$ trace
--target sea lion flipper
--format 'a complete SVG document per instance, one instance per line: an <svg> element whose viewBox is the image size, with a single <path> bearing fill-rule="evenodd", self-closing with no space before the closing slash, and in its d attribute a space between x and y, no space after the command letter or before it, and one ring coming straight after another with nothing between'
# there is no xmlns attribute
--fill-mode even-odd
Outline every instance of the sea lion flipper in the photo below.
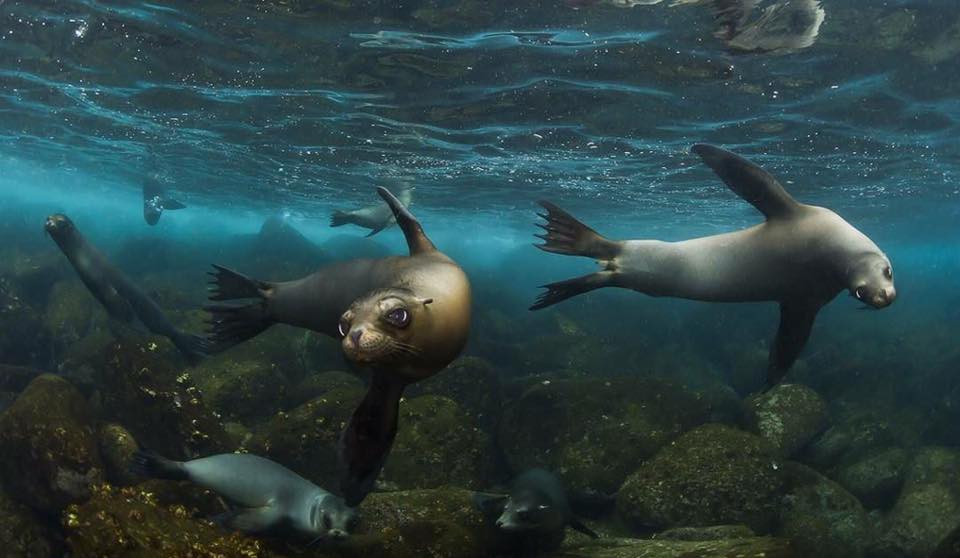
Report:
<svg viewBox="0 0 960 558"><path fill-rule="evenodd" d="M183 203L175 199L166 197L162 201L162 206L164 210L174 210L185 209L187 206Z"/></svg>
<svg viewBox="0 0 960 558"><path fill-rule="evenodd" d="M547 291L541 293L529 310L539 310L580 294L604 287L611 286L614 280L615 273L611 271L603 271L582 276L541 286Z"/></svg>
<svg viewBox="0 0 960 558"><path fill-rule="evenodd" d="M594 539L598 539L599 535L594 531L588 527L577 518L572 516L569 521L569 527Z"/></svg>
<svg viewBox="0 0 960 558"><path fill-rule="evenodd" d="M236 508L215 516L211 520L215 523L227 529L257 534L266 531L277 524L281 520L282 510L277 506L271 505L254 508Z"/></svg>
<svg viewBox="0 0 960 558"><path fill-rule="evenodd" d="M330 223L330 227L339 227L353 222L353 217L351 213L346 211L339 210L335 210L331 215Z"/></svg>
<svg viewBox="0 0 960 558"><path fill-rule="evenodd" d="M373 236L384 230L384 229L393 224L396 221L392 219L382 225L378 227L371 230L365 237L368 238Z"/></svg>
<svg viewBox="0 0 960 558"><path fill-rule="evenodd" d="M496 519L501 514L509 496L502 494L496 494L480 493L478 492L473 494L472 499L474 505L479 512L492 521Z"/></svg>
<svg viewBox="0 0 960 558"><path fill-rule="evenodd" d="M341 437L340 444L341 461L345 464L347 470L339 485L346 504L351 507L358 505L372 489L375 481L391 449L397 430L399 401L405 385L394 377L382 372L374 372L367 393L355 411Z"/></svg>
<svg viewBox="0 0 960 558"><path fill-rule="evenodd" d="M544 240L543 244L535 245L540 249L548 252L588 257L604 260L614 259L621 251L620 244L604 237L568 213L549 201L542 200L537 203L547 210L547 214L537 214L547 222L537 225L546 230L545 234L535 236Z"/></svg>
<svg viewBox="0 0 960 558"><path fill-rule="evenodd" d="M822 305L806 301L791 301L780 303L780 321L775 340L770 352L767 379L767 388L773 387L782 379L798 357L808 339L817 314Z"/></svg>
<svg viewBox="0 0 960 558"><path fill-rule="evenodd" d="M411 255L436 251L436 248L424 232L420 223L403 203L387 189L383 187L378 187L377 192L389 206L393 213L397 223L403 232L409 248Z"/></svg>
<svg viewBox="0 0 960 558"><path fill-rule="evenodd" d="M734 153L708 144L697 144L690 148L692 152L700 156L704 162L722 179L731 190L750 203L768 219L788 218L795 214L802 206L792 198L772 175L757 165Z"/></svg>
<svg viewBox="0 0 960 558"><path fill-rule="evenodd" d="M258 299L249 305L208 305L203 308L212 315L208 323L210 327L203 349L206 354L216 354L257 335L275 323L267 307L267 293L273 286L268 283L252 279L230 269L214 264L216 271L209 274L214 278L211 282L211 294L208 300L219 301L242 299Z"/></svg>

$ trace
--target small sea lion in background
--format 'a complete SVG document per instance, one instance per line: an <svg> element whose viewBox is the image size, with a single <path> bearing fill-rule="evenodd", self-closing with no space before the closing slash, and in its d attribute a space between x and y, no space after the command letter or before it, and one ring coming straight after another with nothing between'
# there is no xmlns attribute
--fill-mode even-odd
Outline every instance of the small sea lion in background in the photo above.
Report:
<svg viewBox="0 0 960 558"><path fill-rule="evenodd" d="M475 494L474 501L479 510L507 537L509 546L531 552L552 550L560 546L564 538L566 527L570 527L593 538L599 536L574 516L561 481L551 472L541 469L532 469L515 478L507 495Z"/></svg>
<svg viewBox="0 0 960 558"><path fill-rule="evenodd" d="M728 48L736 52L752 52L778 54L792 52L806 48L814 44L825 17L825 11L818 0L783 0L772 3L761 9L759 16L751 20L751 16L762 0L674 0L673 6L688 4L706 4L712 9L717 28L713 35L723 41Z"/></svg>
<svg viewBox="0 0 960 558"><path fill-rule="evenodd" d="M347 224L353 224L372 230L367 236L372 236L395 223L396 219L393 212L388 204L382 202L370 206L349 211L334 211L331 217L330 227L337 227ZM398 193L396 197L405 208L409 208L412 201L412 193L415 187L408 187Z"/></svg>
<svg viewBox="0 0 960 558"><path fill-rule="evenodd" d="M346 538L359 519L355 510L347 506L343 500L274 461L252 454L220 454L183 462L173 461L149 452L139 451L133 457L131 469L141 476L179 481L186 480L217 493L237 508L217 517L216 521L228 528L258 535L282 535L293 534L317 540Z"/></svg>
<svg viewBox="0 0 960 558"><path fill-rule="evenodd" d="M139 289L137 285L111 264L104 255L89 243L67 216L60 214L48 216L45 223L45 229L71 263L85 285L104 308L111 318L124 325L136 327L141 326L153 333L169 338L185 357L192 361L196 361L205 354L206 341L201 337L179 331L169 321L156 303Z"/></svg>
<svg viewBox="0 0 960 558"><path fill-rule="evenodd" d="M691 149L736 193L765 215L767 222L739 231L677 242L649 240L612 241L603 237L553 204L542 200L545 235L535 235L546 241L537 247L553 253L591 257L599 260L603 271L549 285L530 310L537 310L597 288L612 286L635 290L653 296L664 296L716 302L778 301L780 305L780 325L770 353L767 375L768 388L781 380L798 356L807 341L818 310L846 289L859 301L877 309L886 307L897 298L890 259L866 236L829 209L797 203L771 174L736 154L710 145L698 144Z"/></svg>
<svg viewBox="0 0 960 558"><path fill-rule="evenodd" d="M143 215L146 222L151 226L157 224L164 210L176 210L186 208L186 205L168 196L166 189L159 176L155 173L151 173L147 175L142 187L143 199Z"/></svg>
<svg viewBox="0 0 960 558"><path fill-rule="evenodd" d="M340 340L347 359L374 371L367 394L354 413L342 437L342 457L349 471L341 486L348 505L356 505L368 494L389 452L396 433L399 400L406 385L438 373L460 353L468 337L472 294L466 274L453 260L435 248L414 216L386 188L378 188L378 193L389 204L406 239L411 255L369 259L357 259L329 264L309 276L290 282L268 282L256 280L216 265L211 301L255 299L250 305L207 305L211 315L210 350L217 353L255 336L277 322L307 328Z"/></svg>

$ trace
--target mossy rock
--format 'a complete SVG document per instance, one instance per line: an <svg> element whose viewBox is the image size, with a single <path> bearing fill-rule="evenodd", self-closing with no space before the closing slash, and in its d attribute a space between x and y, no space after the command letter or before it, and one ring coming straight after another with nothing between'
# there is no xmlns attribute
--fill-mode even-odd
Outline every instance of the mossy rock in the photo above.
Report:
<svg viewBox="0 0 960 558"><path fill-rule="evenodd" d="M100 425L97 431L99 448L105 468L107 480L116 485L134 485L139 479L129 471L132 457L139 447L132 434L121 425L114 423L106 423Z"/></svg>
<svg viewBox="0 0 960 558"><path fill-rule="evenodd" d="M670 445L665 447L652 459L642 464L639 469L626 480L617 497L617 513L629 525L638 530L654 527L706 526L741 522L758 533L768 533L773 529L784 485L781 463L774 448L757 436L722 425L708 424L686 433Z"/></svg>
<svg viewBox="0 0 960 558"><path fill-rule="evenodd" d="M822 398L810 388L800 384L779 384L768 391L747 400L745 414L751 430L767 440L778 449L783 457L793 456L813 439L825 426L827 415L826 405Z"/></svg>
<svg viewBox="0 0 960 558"><path fill-rule="evenodd" d="M697 541L724 540L743 538L751 538L756 536L754 532L748 527L744 525L717 525L706 527L680 527L666 530L657 534L654 538L660 540Z"/></svg>
<svg viewBox="0 0 960 558"><path fill-rule="evenodd" d="M288 398L288 406L294 407L321 396L335 389L342 388L364 389L364 382L355 375L347 372L337 371L328 371L317 373L308 373L296 386L291 392Z"/></svg>
<svg viewBox="0 0 960 558"><path fill-rule="evenodd" d="M104 469L99 452L91 415L87 403L78 391L67 381L57 376L41 375L32 381L0 419L0 454L8 457L0 460L0 474L9 494L21 502L43 512L57 514L67 505L85 500L89 495L91 485L102 482Z"/></svg>
<svg viewBox="0 0 960 558"><path fill-rule="evenodd" d="M426 394L442 395L456 401L463 410L470 415L487 430L492 430L495 426L501 410L501 399L499 379L496 370L486 361L477 357L463 357L456 360L440 373L425 380L412 385L406 391L410 397Z"/></svg>
<svg viewBox="0 0 960 558"><path fill-rule="evenodd" d="M0 276L0 333L0 361L7 364L46 368L50 365L53 340L51 334L43 322L43 317L35 308L28 304L24 294L16 283L6 276Z"/></svg>
<svg viewBox="0 0 960 558"><path fill-rule="evenodd" d="M557 558L801 558L801 554L795 552L789 540L771 537L758 537L754 536L702 541L650 540L643 539L605 538L593 541L568 544L559 552L553 555Z"/></svg>
<svg viewBox="0 0 960 558"><path fill-rule="evenodd" d="M897 502L886 518L874 554L884 558L897 556L912 558L928 557L939 542L947 536L960 522L960 464L960 450L940 447L926 447L918 452L908 470L904 485Z"/></svg>
<svg viewBox="0 0 960 558"><path fill-rule="evenodd" d="M499 440L510 467L516 472L538 467L554 471L570 489L613 493L637 466L688 428L705 420L710 411L701 399L682 388L656 380L623 377L553 381L546 380L529 388L512 404L505 409L499 426Z"/></svg>
<svg viewBox="0 0 960 558"><path fill-rule="evenodd" d="M489 439L474 419L462 411L457 403L445 397L434 395L426 395L402 401L400 406L397 436L380 478L382 484L404 488L434 488L445 485L477 489L489 485L493 472L493 450Z"/></svg>
<svg viewBox="0 0 960 558"><path fill-rule="evenodd" d="M837 480L866 506L871 508L886 509L892 506L900 492L911 458L910 454L902 448L886 448L872 453L864 458L843 466L838 470Z"/></svg>
<svg viewBox="0 0 960 558"><path fill-rule="evenodd" d="M66 347L84 337L95 327L97 322L102 323L106 321L106 314L100 305L81 281L74 279L67 279L56 283L51 290L47 302L44 318L44 322L49 331L54 335L59 346Z"/></svg>
<svg viewBox="0 0 960 558"><path fill-rule="evenodd" d="M247 422L263 417L269 417L282 408L287 395L287 379L279 370L277 366L268 361L254 360L237 360L222 356L208 359L192 369L191 373L200 389L205 402L225 420Z"/></svg>
<svg viewBox="0 0 960 558"><path fill-rule="evenodd" d="M778 535L791 539L801 555L828 558L855 558L863 556L874 535L866 513L858 500L841 486L810 468L797 463L787 462L784 466L787 490L780 516Z"/></svg>
<svg viewBox="0 0 960 558"><path fill-rule="evenodd" d="M144 446L173 459L185 459L233 450L219 418L207 406L189 373L178 370L166 359L155 342L140 343L126 340L111 343L99 358L100 383L104 409L108 418L124 426Z"/></svg>
<svg viewBox="0 0 960 558"><path fill-rule="evenodd" d="M56 558L64 556L62 538L55 525L49 525L47 519L28 507L15 501L0 489L0 547L4 556L23 558Z"/></svg>
<svg viewBox="0 0 960 558"><path fill-rule="evenodd" d="M324 488L331 489L338 486L341 467L338 456L339 438L355 408L363 398L365 390L353 387L335 389L287 412L279 412L271 419L257 428L247 448L251 452L270 458L288 467Z"/></svg>

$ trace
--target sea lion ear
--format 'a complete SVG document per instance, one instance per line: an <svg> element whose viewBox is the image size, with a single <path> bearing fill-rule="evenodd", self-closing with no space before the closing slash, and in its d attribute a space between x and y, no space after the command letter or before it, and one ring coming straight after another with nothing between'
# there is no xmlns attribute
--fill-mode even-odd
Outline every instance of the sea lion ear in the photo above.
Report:
<svg viewBox="0 0 960 558"><path fill-rule="evenodd" d="M417 297L416 300L420 303L425 306L430 304L434 302L434 298L425 298Z"/></svg>
<svg viewBox="0 0 960 558"><path fill-rule="evenodd" d="M424 232L420 223L406 207L387 189L383 187L378 187L377 191L391 209L398 225L403 232L411 255L436 251L436 248Z"/></svg>
<svg viewBox="0 0 960 558"><path fill-rule="evenodd" d="M725 183L731 190L750 203L768 219L784 219L793 217L803 206L792 198L772 175L759 166L732 152L708 144L695 144L690 150L699 156Z"/></svg>

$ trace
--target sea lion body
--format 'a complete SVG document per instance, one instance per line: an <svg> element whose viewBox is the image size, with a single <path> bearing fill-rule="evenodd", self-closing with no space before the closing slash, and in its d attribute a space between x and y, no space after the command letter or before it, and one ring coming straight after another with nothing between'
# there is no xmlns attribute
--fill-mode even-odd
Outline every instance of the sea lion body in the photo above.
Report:
<svg viewBox="0 0 960 558"><path fill-rule="evenodd" d="M274 534L289 530L307 536L341 538L346 537L356 517L355 512L344 504L343 500L281 465L265 458L250 454L222 454L181 462L171 461L151 453L139 452L134 456L134 469L145 476L175 480L186 480L217 493L238 508L226 514L220 519L227 527L255 534Z"/></svg>
<svg viewBox="0 0 960 558"><path fill-rule="evenodd" d="M896 297L890 260L870 239L830 209L802 204L793 199L769 173L736 154L700 143L692 148L734 191L764 214L766 222L739 231L675 242L648 240L613 241L606 239L550 202L540 202L546 209L542 250L561 254L586 256L598 259L604 270L590 275L550 284L531 309L536 310L591 290L608 286L627 288L653 296L666 296L713 302L780 302L780 325L769 356L768 386L778 382L797 358L807 340L818 311L844 289L873 308L887 307Z"/></svg>
<svg viewBox="0 0 960 558"><path fill-rule="evenodd" d="M145 222L152 226L157 224L164 210L176 210L186 208L186 205L168 196L166 189L158 176L154 174L149 174L142 187L143 205L143 214Z"/></svg>
<svg viewBox="0 0 960 558"><path fill-rule="evenodd" d="M61 214L48 216L45 228L75 269L83 283L103 306L110 317L118 322L138 329L142 327L156 334L168 337L187 358L196 359L204 354L205 344L204 339L179 331L173 326L153 299L143 293L137 285L109 262L107 258L85 239L69 218Z"/></svg>
<svg viewBox="0 0 960 558"><path fill-rule="evenodd" d="M338 227L347 224L353 224L370 230L368 237L374 235L396 223L393 211L389 205L383 202L366 207L348 211L338 210L331 215L330 227ZM412 193L415 188L411 187L400 191L396 197L405 208L409 208L412 201Z"/></svg>

